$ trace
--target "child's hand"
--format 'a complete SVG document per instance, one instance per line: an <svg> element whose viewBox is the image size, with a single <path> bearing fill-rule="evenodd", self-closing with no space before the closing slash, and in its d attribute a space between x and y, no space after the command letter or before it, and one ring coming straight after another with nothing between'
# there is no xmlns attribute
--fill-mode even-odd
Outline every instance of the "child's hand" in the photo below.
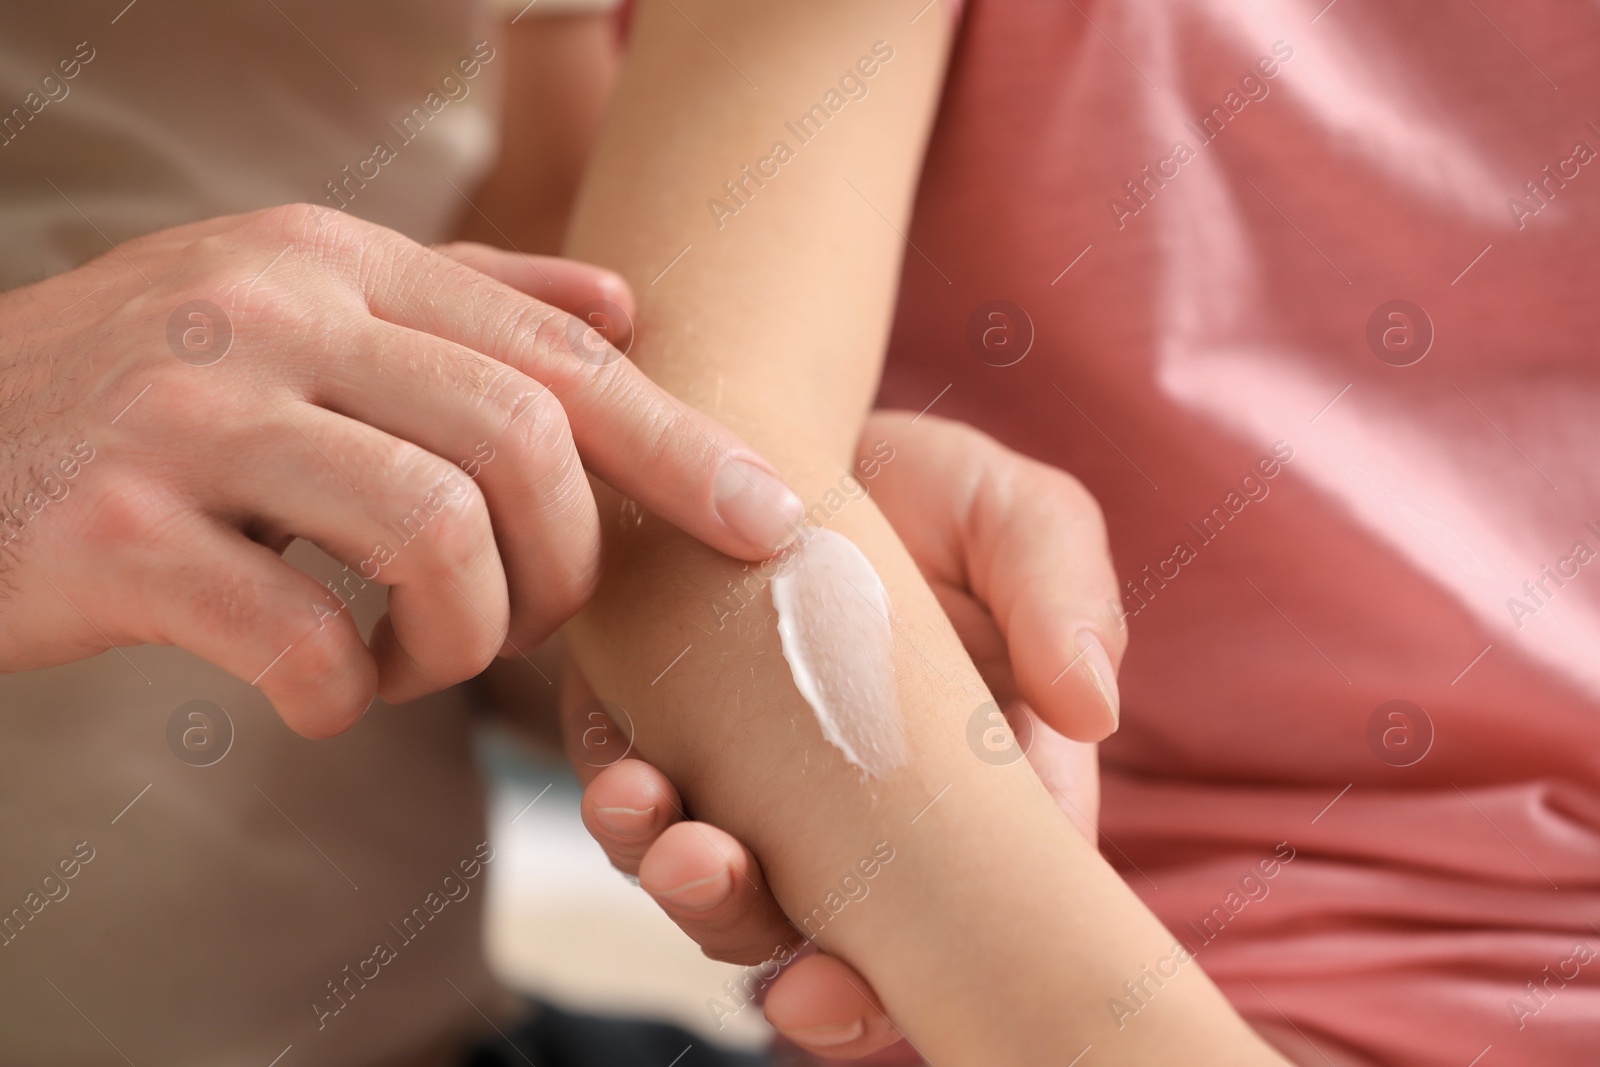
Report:
<svg viewBox="0 0 1600 1067"><path fill-rule="evenodd" d="M1127 641L1113 611L1117 593L1098 507L1081 485L1055 469L1029 460L958 422L884 412L868 419L857 453L878 460L877 473L864 481L932 586L995 697L1005 707L1033 767L1080 830L1092 839L1099 801L1095 741L1115 730L1118 707L1113 672ZM635 875L668 914L714 958L751 966L772 958L776 947L802 941L765 886L760 866L748 848L718 827L686 820L676 789L656 768L633 758L610 762L627 747L626 732L598 718L583 679L570 669L565 711L568 750L581 776L591 776L583 803L583 820L619 869ZM784 1036L821 1055L851 1059L889 1048L881 1062L916 1062L862 977L841 960L816 954L788 966L768 989L766 1016ZM1089 648L1063 672L1053 648ZM1079 638L1088 633L1103 652Z"/></svg>

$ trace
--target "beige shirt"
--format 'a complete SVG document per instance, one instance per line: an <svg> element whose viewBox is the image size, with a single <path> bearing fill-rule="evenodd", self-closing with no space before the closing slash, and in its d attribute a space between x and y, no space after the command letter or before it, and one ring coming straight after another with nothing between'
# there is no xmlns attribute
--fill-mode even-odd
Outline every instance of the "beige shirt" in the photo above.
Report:
<svg viewBox="0 0 1600 1067"><path fill-rule="evenodd" d="M349 735L313 744L290 733L256 690L178 650L139 647L59 669L0 678L0 1065L162 1064L168 1067L248 1067L451 1062L460 1043L507 1016L513 1002L486 971L478 941L486 886L483 787L470 754L470 712L459 692L395 709L378 703ZM503 13L473 2L320 0L55 2L0 7L0 290L71 268L129 237L192 220L297 200L336 204L329 182L344 190L347 210L428 242L443 238L493 154L497 97L504 59L495 41ZM180 706L197 699L220 705L233 727L232 747L210 767L180 760L168 729ZM367 625L382 611L382 590L372 586L352 606ZM296 545L290 558L335 573L324 557ZM226 730L179 714L176 737L187 731ZM393 157L373 164L380 142Z"/></svg>
<svg viewBox="0 0 1600 1067"><path fill-rule="evenodd" d="M424 241L439 240L465 206L464 196L491 161L503 57L495 46L501 19L487 5L466 0L397 3L384 0L282 0L221 4L199 0L138 0L118 15L117 4L62 0L47 4L8 4L0 14L0 256L0 289L54 274L109 251L111 243L192 220L294 201L330 203ZM381 164L373 158L380 142L393 156Z"/></svg>
<svg viewBox="0 0 1600 1067"><path fill-rule="evenodd" d="M180 650L145 647L107 653L84 663L0 679L0 1065L66 1067L124 1062L190 1067L264 1067L292 1044L280 1067L452 1063L460 1042L489 1030L479 1010L503 1023L513 1005L486 970L480 946L482 909L493 858L484 866L484 787L471 760L471 713L459 690L398 708L376 703L354 730L332 741L308 742L289 732L257 691ZM233 738L218 763L200 767L179 757L202 762L225 744L229 726L179 711L199 699L224 710ZM382 589L370 586L351 606L367 623L383 609ZM318 553L296 544L290 559L314 567Z"/></svg>

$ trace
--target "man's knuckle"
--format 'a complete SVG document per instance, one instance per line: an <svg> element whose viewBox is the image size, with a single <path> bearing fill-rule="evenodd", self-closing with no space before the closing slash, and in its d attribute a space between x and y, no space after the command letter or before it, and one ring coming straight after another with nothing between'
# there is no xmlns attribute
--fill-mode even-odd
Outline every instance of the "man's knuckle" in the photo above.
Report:
<svg viewBox="0 0 1600 1067"><path fill-rule="evenodd" d="M596 369L578 357L573 345L574 329L581 329L581 324L569 313L524 297L509 316L509 332L512 345L536 354L542 380L558 391L579 381L586 370Z"/></svg>
<svg viewBox="0 0 1600 1067"><path fill-rule="evenodd" d="M383 505L390 514L389 528L403 530L408 537L420 538L436 564L452 572L470 564L480 554L487 522L487 504L471 478L452 464L408 442L399 442L389 459L390 475Z"/></svg>
<svg viewBox="0 0 1600 1067"><path fill-rule="evenodd" d="M169 364L156 373L149 383L151 387L139 403L144 409L141 424L161 425L164 442L181 447L202 447L205 439L215 439L220 428L228 425L233 387L224 375L199 373L168 356Z"/></svg>
<svg viewBox="0 0 1600 1067"><path fill-rule="evenodd" d="M102 487L92 498L83 532L84 547L91 558L103 559L113 555L125 555L133 545L143 547L159 540L163 532L181 514L181 509L156 487L134 478L126 476L116 481L102 480Z"/></svg>
<svg viewBox="0 0 1600 1067"><path fill-rule="evenodd" d="M253 631L264 631L270 639L285 634L293 627L287 611L269 611L265 603L267 595L256 582L245 576L224 568L193 588L189 600L189 611L199 630L229 643ZM310 611L296 621L302 631L311 618Z"/></svg>
<svg viewBox="0 0 1600 1067"><path fill-rule="evenodd" d="M461 680L481 674L493 661L503 641L500 632L483 620L475 620L474 628L476 640L464 640L460 644L442 651L441 660L438 666L440 673L452 680Z"/></svg>
<svg viewBox="0 0 1600 1067"><path fill-rule="evenodd" d="M591 393L585 406L591 411L607 414L617 425L628 427L630 443L636 444L639 461L653 465L686 463L701 453L705 440L701 435L690 431L686 420L696 417L675 410L670 399L630 364L624 361L609 365L586 383Z"/></svg>
<svg viewBox="0 0 1600 1067"><path fill-rule="evenodd" d="M323 247L336 241L349 233L349 219L343 213L308 203L296 202L271 207L246 217L243 227L246 231L271 241L290 246Z"/></svg>
<svg viewBox="0 0 1600 1067"><path fill-rule="evenodd" d="M547 389L521 394L508 406L506 428L502 436L517 466L519 483L531 488L557 485L571 477L577 457L565 409Z"/></svg>
<svg viewBox="0 0 1600 1067"><path fill-rule="evenodd" d="M296 672L306 678L337 679L347 665L349 657L345 633L341 626L311 604L303 618L291 610L274 611L260 621L265 655L278 656L281 650L293 657ZM345 609L323 604L335 616ZM314 614L323 616L318 623L308 624Z"/></svg>
<svg viewBox="0 0 1600 1067"><path fill-rule="evenodd" d="M441 375L447 373L451 376L450 385L467 393L490 409L502 411L508 423L515 412L511 410L526 392L526 377L508 364L470 349L452 347L448 349L440 349L437 362Z"/></svg>
<svg viewBox="0 0 1600 1067"><path fill-rule="evenodd" d="M441 510L437 518L432 541L432 549L441 566L452 572L465 571L479 559L483 551L486 525L486 510L481 503L482 498L474 490L465 500L450 502Z"/></svg>

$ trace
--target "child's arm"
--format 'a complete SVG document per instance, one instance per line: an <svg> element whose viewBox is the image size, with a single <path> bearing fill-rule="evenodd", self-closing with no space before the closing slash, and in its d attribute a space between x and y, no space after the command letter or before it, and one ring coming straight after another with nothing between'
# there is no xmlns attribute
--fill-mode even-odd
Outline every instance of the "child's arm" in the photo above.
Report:
<svg viewBox="0 0 1600 1067"><path fill-rule="evenodd" d="M913 556L996 700L1019 728L1029 764L1085 839L1095 842L1099 802L1097 746L1068 738L1099 735L1116 704L1103 679L1113 672L1085 657L1065 673L1035 674L1039 632L1028 620L1049 616L1072 632L1097 631L1114 662L1122 653L1127 632L1106 623L1107 602L1115 603L1118 586L1098 508L1086 490L1062 470L1024 457L969 426L934 415L880 410L868 417L856 453L873 498ZM772 959L775 946L800 943L798 931L762 886L759 862L742 844L714 825L686 820L674 786L657 771L636 758L597 768L595 708L575 671L569 671L564 706L572 762L585 782L583 820L618 869L633 874L672 920L713 958L749 967ZM794 1042L834 1057L866 1055L900 1040L879 1006L861 996L871 983L838 960L819 954L762 977L765 1015L776 1029ZM1019 758L1003 737L984 735L985 753L997 761ZM916 1063L907 1047L871 1062ZM708 1004L715 1021L735 1004ZM1030 697L1024 698L1018 678L1028 679Z"/></svg>
<svg viewBox="0 0 1600 1067"><path fill-rule="evenodd" d="M784 910L870 979L906 1035L936 1064L1066 1064L1092 1043L1095 1063L1147 1063L1180 1052L1187 1062L1278 1062L1191 962L1183 964L1120 1030L1106 1003L1172 955L1174 941L1067 822L1024 762L998 767L979 759L967 742L968 720L990 698L916 567L869 499L834 504L877 378L909 203L950 33L938 6L913 22L921 3L754 4L717 0L644 0L612 115L574 220L568 253L622 270L640 297L634 358L666 388L743 432L875 565L893 604L900 712L912 752L907 768L867 780L824 740L780 653L766 594L728 620L728 581L743 578L740 565L609 499L604 503L610 565L596 600L569 629L574 653L599 694L627 709L639 750L678 783L691 810L752 845ZM781 139L792 154L717 225L707 201L767 157ZM863 56L879 57L865 97L827 113L828 94ZM849 890L881 841L894 857L877 868L869 896L835 910ZM817 103L827 116L805 144L787 127ZM1062 634L1060 666L1074 658Z"/></svg>

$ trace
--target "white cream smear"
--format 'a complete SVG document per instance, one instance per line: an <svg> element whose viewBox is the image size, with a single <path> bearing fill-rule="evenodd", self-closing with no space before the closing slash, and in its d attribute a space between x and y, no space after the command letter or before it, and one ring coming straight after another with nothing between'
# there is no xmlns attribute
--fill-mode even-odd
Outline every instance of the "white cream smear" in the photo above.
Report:
<svg viewBox="0 0 1600 1067"><path fill-rule="evenodd" d="M901 723L893 655L893 635L888 594L869 560L848 538L826 529L808 529L802 544L784 562L770 583L783 653L796 686L812 708L824 737L852 764L868 774L880 777L906 763L907 749Z"/></svg>

